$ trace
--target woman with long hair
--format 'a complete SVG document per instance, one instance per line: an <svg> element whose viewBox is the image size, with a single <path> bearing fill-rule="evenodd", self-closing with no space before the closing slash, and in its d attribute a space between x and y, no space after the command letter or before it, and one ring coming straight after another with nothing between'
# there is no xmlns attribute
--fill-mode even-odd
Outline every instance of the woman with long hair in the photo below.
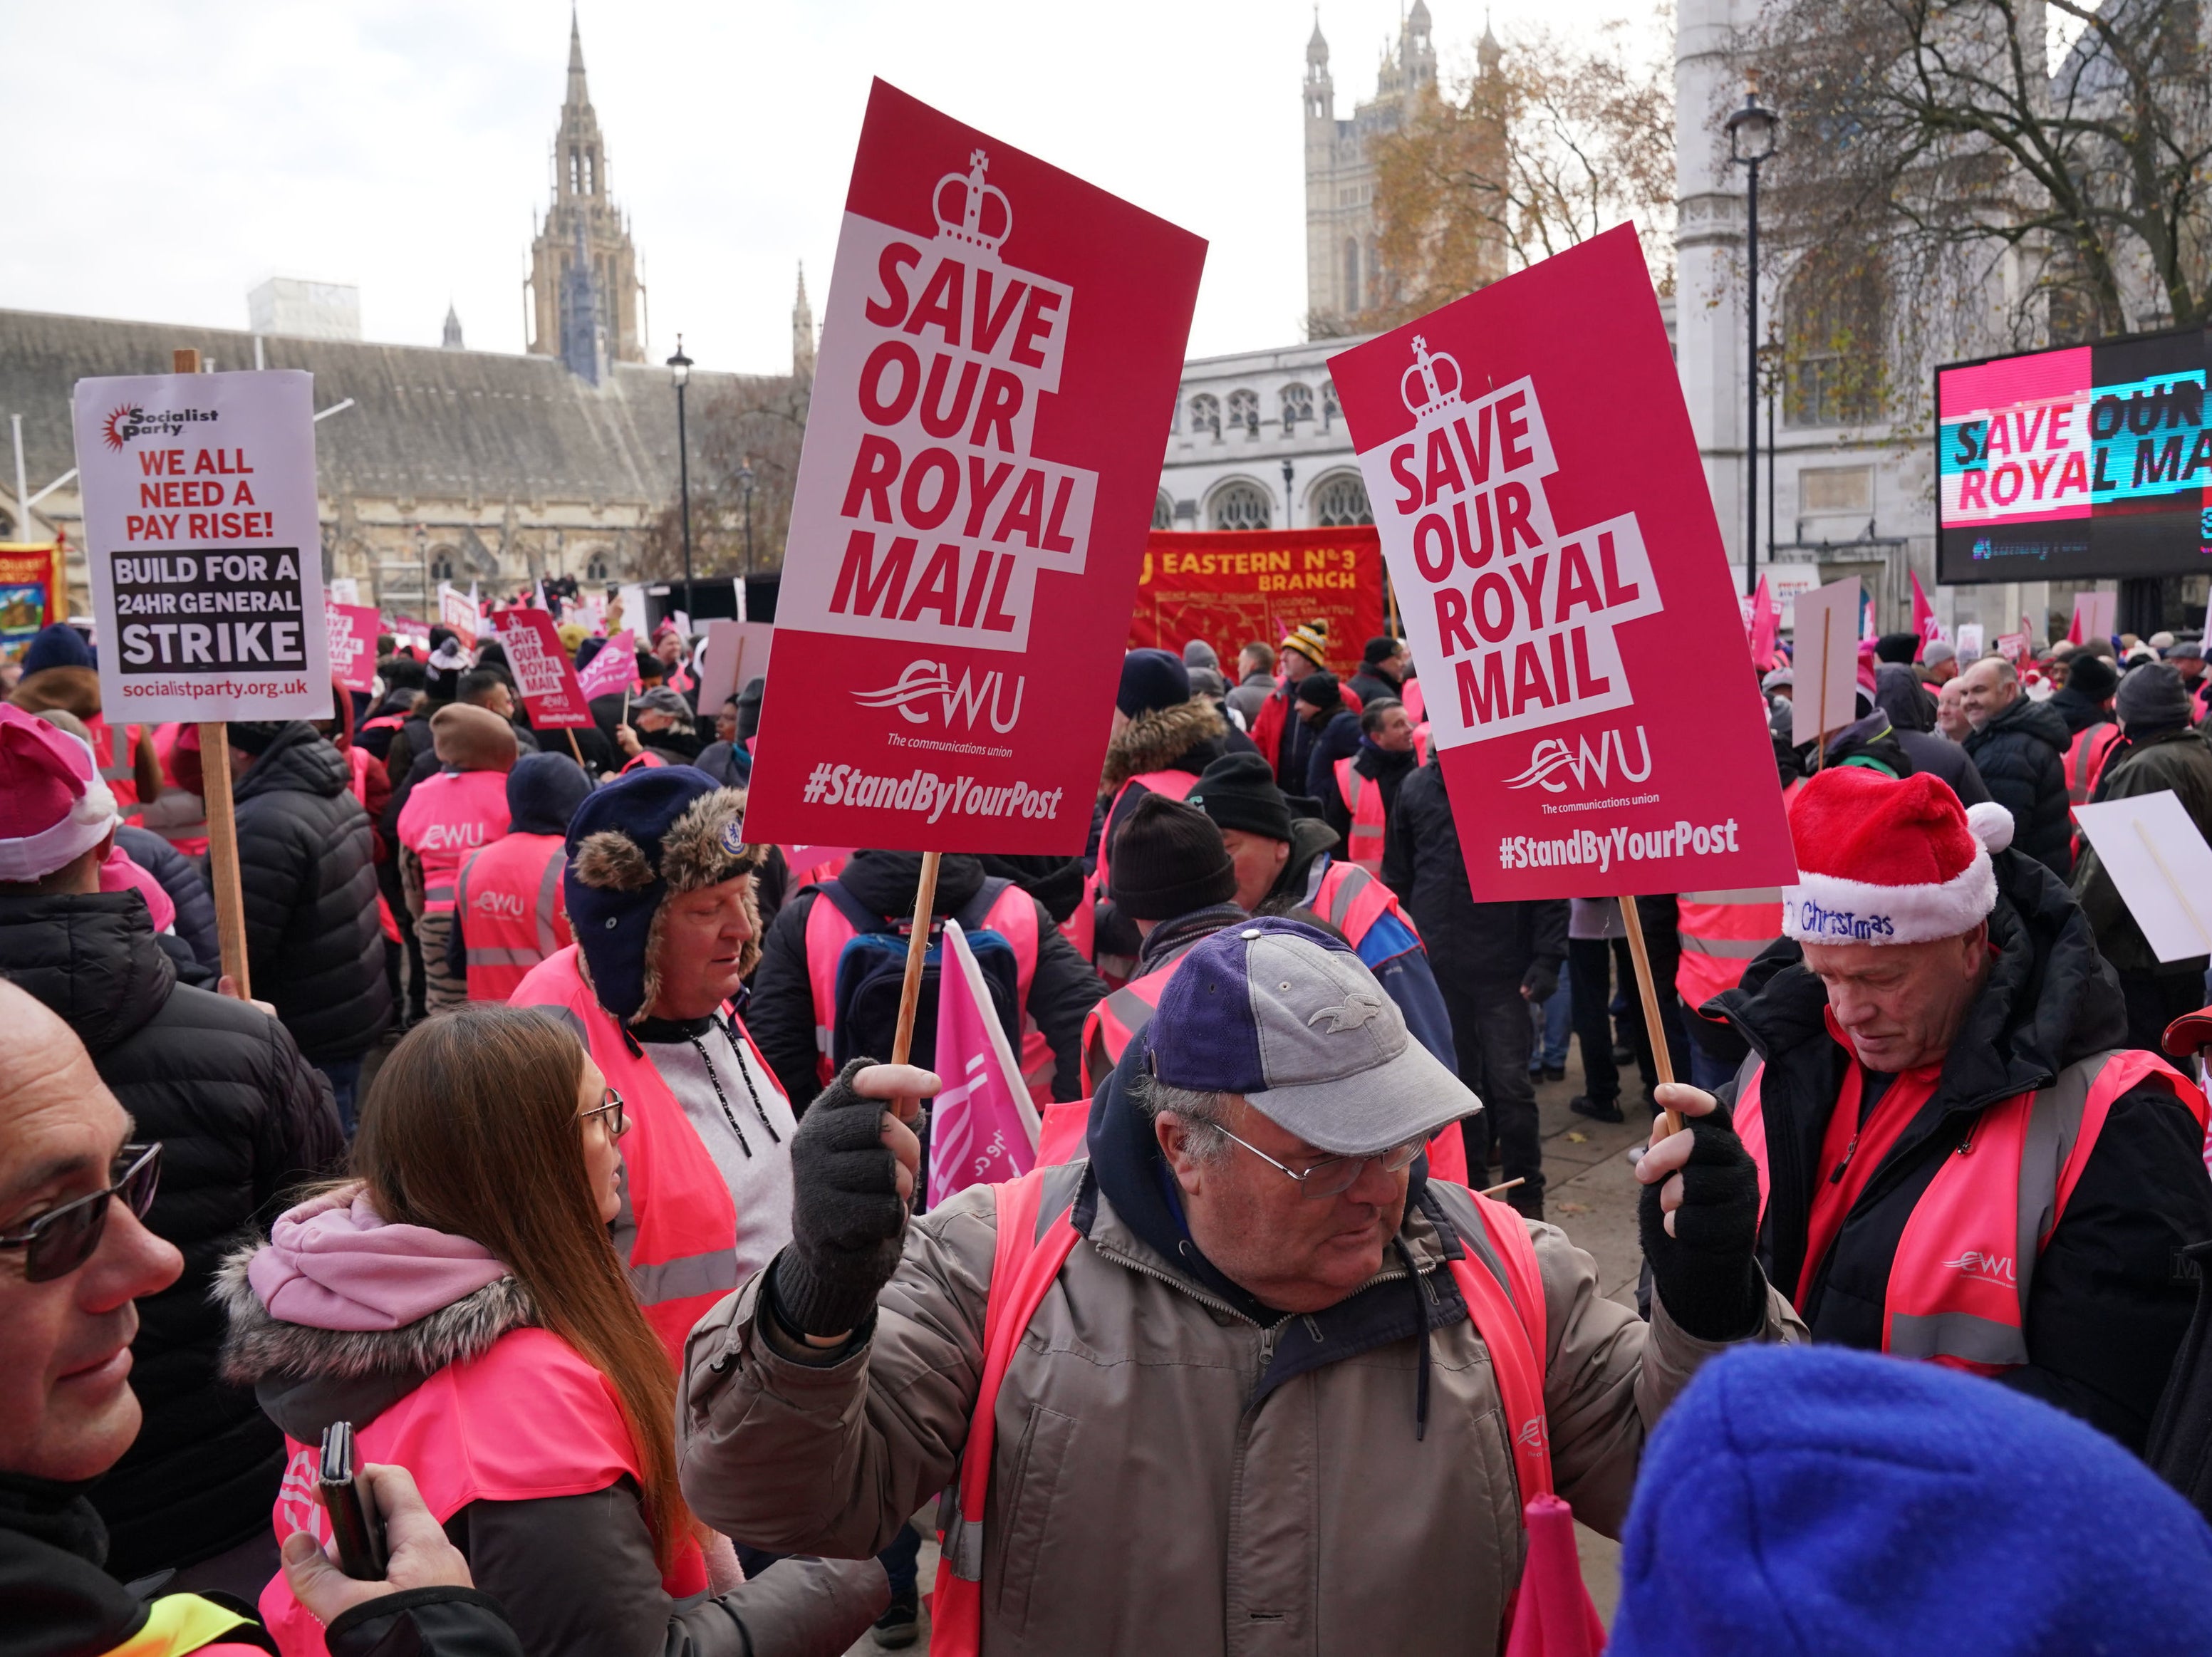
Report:
<svg viewBox="0 0 2212 1657"><path fill-rule="evenodd" d="M645 1320L606 1229L623 1205L617 1145L626 1108L569 1030L538 1011L473 1003L410 1032L385 1062L364 1104L349 1180L328 1187L278 1219L270 1241L232 1256L219 1285L231 1319L224 1373L247 1384L290 1442L291 1460L273 1519L279 1539L299 1528L331 1534L313 1493L322 1432L335 1421L351 1422L362 1461L407 1466L484 1590L502 1604L532 1657L714 1657L842 1652L882 1609L889 1590L875 1563L781 1562L757 1581L711 1593L702 1529L686 1508L675 1472L675 1383L664 1347ZM287 1657L325 1652L321 1630L277 1577L263 1593L262 1611Z"/></svg>

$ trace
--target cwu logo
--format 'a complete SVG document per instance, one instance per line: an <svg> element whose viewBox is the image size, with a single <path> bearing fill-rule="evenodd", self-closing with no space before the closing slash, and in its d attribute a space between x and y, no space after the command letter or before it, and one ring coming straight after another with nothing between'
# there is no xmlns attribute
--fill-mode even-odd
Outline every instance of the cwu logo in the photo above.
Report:
<svg viewBox="0 0 2212 1657"><path fill-rule="evenodd" d="M1650 776L1652 765L1644 725L1638 725L1632 732L1638 747L1638 769L1630 768L1625 736L1618 727L1600 732L1594 750L1589 734L1580 735L1575 749L1561 737L1542 737L1536 742L1524 771L1506 781L1507 787L1516 790L1536 786L1553 794L1565 792L1571 784L1578 790L1589 788L1593 775L1598 786L1609 786L1616 767L1623 781L1641 783Z"/></svg>
<svg viewBox="0 0 2212 1657"><path fill-rule="evenodd" d="M971 731L981 716L994 731L1005 734L1018 722L1026 677L1014 677L1011 686L1011 707L1006 706L1010 689L1005 672L994 669L977 677L973 670L964 668L956 686L945 664L923 658L911 662L894 683L879 690L854 692L854 697L862 706L873 708L895 708L902 719L914 725L927 724L933 705L939 710L942 725L950 730L959 718Z"/></svg>

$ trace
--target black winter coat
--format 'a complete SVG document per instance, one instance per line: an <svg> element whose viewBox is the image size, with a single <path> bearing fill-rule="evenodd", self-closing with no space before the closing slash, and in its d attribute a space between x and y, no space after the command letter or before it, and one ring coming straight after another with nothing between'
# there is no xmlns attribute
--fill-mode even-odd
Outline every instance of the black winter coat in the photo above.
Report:
<svg viewBox="0 0 2212 1657"><path fill-rule="evenodd" d="M144 1423L131 1449L91 1493L111 1532L110 1567L124 1579L210 1557L265 1531L285 1459L282 1438L262 1417L249 1390L218 1383L215 1370L225 1320L207 1295L222 1251L242 1228L267 1226L295 1186L333 1170L346 1148L327 1083L303 1059L285 1028L251 1005L179 984L137 892L0 898L0 973L61 1016L84 1043L102 1080L133 1119L137 1139L163 1142L163 1170L149 1228L184 1252L184 1273L173 1286L141 1301L131 1383L144 1409Z"/></svg>
<svg viewBox="0 0 2212 1657"><path fill-rule="evenodd" d="M1533 968L1555 980L1565 955L1570 904L1564 899L1476 903L1473 899L1457 832L1437 757L1403 780L1388 818L1381 877L1404 905L1420 935L1437 980L1470 980L1526 983Z"/></svg>
<svg viewBox="0 0 2212 1657"><path fill-rule="evenodd" d="M2191 1314L2195 1288L2175 1271L2179 1250L2212 1238L2212 1195L2195 1119L2164 1087L2145 1083L2117 1099L2059 1225L2036 1262L2025 1334L2030 1363L2000 1377L2139 1449ZM2000 895L1988 926L1996 959L1945 1061L1937 1089L1893 1147L1850 1211L1800 1309L1815 1339L1879 1350L1888 1278L1904 1225L1936 1172L1990 1104L2049 1084L2064 1065L2127 1041L2127 1016L2117 977L2096 950L2087 920L2057 879L2035 860L2006 851L1995 859ZM1822 1139L1852 1054L1826 1031L1825 986L1802 964L1798 944L1784 939L1753 962L1741 985L1706 1005L1725 1016L1766 1062L1760 1086L1772 1191L1759 1235L1759 1256L1771 1282L1793 1291L1803 1269L1809 1213Z"/></svg>
<svg viewBox="0 0 2212 1657"><path fill-rule="evenodd" d="M822 1088L816 1071L815 1017L805 946L807 919L820 892L811 883L789 898L769 929L744 1017L747 1027L783 1086L795 1112L801 1112ZM1080 1097L1080 1048L1083 1022L1106 991L1103 982L1060 932L1041 902L1038 906L1039 955L1024 1008L1051 1044L1055 1063L1052 1096L1061 1102ZM884 916L911 916L917 892L919 853L869 850L855 853L839 878L860 903ZM976 896L986 877L978 859L948 853L941 861L933 912L940 916L957 913Z"/></svg>
<svg viewBox="0 0 2212 1657"><path fill-rule="evenodd" d="M2142 741L2124 740L2112 749L2092 798L2095 802L2133 798L2172 790L2201 835L2212 838L2212 743L2197 731L2180 728ZM2204 956L2162 963L2153 950L2094 848L2086 847L2072 882L2075 895L2094 928L2100 949L2119 973L2149 976L2202 975L2207 964Z"/></svg>
<svg viewBox="0 0 2212 1657"><path fill-rule="evenodd" d="M373 824L349 790L350 770L343 755L309 725L295 721L288 725L237 784L234 794L247 945L253 993L270 1004L310 1061L356 1059L375 1043L390 1021L392 1005L384 968L385 944L378 916Z"/></svg>
<svg viewBox="0 0 2212 1657"><path fill-rule="evenodd" d="M2071 872L2069 807L2062 760L2070 737L2063 716L2022 694L1981 729L1970 733L1963 745L1993 799L2008 809L2015 822L2012 848L2042 863L2063 882Z"/></svg>

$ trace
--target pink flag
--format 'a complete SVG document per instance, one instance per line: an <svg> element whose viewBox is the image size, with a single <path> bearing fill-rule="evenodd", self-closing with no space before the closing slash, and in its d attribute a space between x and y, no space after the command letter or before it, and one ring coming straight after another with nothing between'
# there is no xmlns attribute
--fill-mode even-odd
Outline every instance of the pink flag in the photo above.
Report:
<svg viewBox="0 0 2212 1657"><path fill-rule="evenodd" d="M1753 596L1750 625L1750 646L1753 663L1763 671L1769 666L1776 649L1779 622L1779 610L1770 589L1767 577L1761 575Z"/></svg>
<svg viewBox="0 0 2212 1657"><path fill-rule="evenodd" d="M1942 640L1942 631L1916 573L1911 573L1913 630L1923 646Z"/></svg>
<svg viewBox="0 0 2212 1657"><path fill-rule="evenodd" d="M933 1109L927 1201L932 1207L971 1185L999 1183L1028 1173L1035 1164L1040 1123L981 971L959 925L949 918L944 925L934 1065L944 1084Z"/></svg>
<svg viewBox="0 0 2212 1657"><path fill-rule="evenodd" d="M581 690L587 699L616 694L630 686L635 679L635 634L626 629L612 637L580 671L579 677Z"/></svg>

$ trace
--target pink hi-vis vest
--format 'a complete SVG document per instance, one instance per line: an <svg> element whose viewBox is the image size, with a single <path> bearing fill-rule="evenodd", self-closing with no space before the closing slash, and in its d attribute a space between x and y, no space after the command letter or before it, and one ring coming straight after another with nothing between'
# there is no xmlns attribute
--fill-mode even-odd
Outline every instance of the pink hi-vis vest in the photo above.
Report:
<svg viewBox="0 0 2212 1657"><path fill-rule="evenodd" d="M1021 1338L1080 1239L1069 1215L1078 1181L1064 1172L1042 1168L994 1187L997 1229L993 1271L987 1297L981 1381L954 1489L939 1511L949 1513L932 1603L931 1657L977 1657L981 1648L983 1515L993 1469L998 1393ZM1510 1208L1471 1193L1485 1235L1463 1239L1462 1256L1449 1265L1490 1357L1501 1399L1522 1505L1553 1490L1544 1392L1547 1312L1539 1265L1522 1218ZM1046 1179L1054 1179L1052 1217L1046 1221L1043 1197Z"/></svg>
<svg viewBox="0 0 2212 1657"><path fill-rule="evenodd" d="M477 1358L441 1369L357 1432L358 1462L404 1465L412 1474L431 1514L442 1524L471 1502L542 1500L602 1491L626 1476L643 1486L638 1455L611 1384L561 1337L534 1326L510 1331ZM280 1542L296 1530L307 1530L327 1546L332 1538L327 1515L314 1493L320 1451L287 1438L289 1461L272 1512L273 1527ZM285 1657L325 1657L323 1627L296 1601L281 1570L259 1596L263 1620ZM687 1538L662 1586L674 1598L703 1592L708 1581L698 1545Z"/></svg>
<svg viewBox="0 0 2212 1657"><path fill-rule="evenodd" d="M562 903L562 878L565 863L563 835L510 833L468 857L457 878L457 905L464 933L469 999L505 1001L517 990L527 973L574 941Z"/></svg>
<svg viewBox="0 0 2212 1657"><path fill-rule="evenodd" d="M1354 757L1336 761L1334 768L1340 795L1352 820L1346 860L1372 874L1379 873L1384 849L1385 818L1381 787L1356 769Z"/></svg>
<svg viewBox="0 0 2212 1657"><path fill-rule="evenodd" d="M461 865L470 854L507 833L510 819L507 794L507 774L497 771L441 772L415 785L399 816L397 831L402 845L416 854L422 865L426 913L450 912L455 905L457 877Z"/></svg>
<svg viewBox="0 0 2212 1657"><path fill-rule="evenodd" d="M1991 1376L2029 1362L2024 1325L2036 1261L2060 1221L2117 1097L2147 1080L2160 1080L2192 1113L2201 1134L2208 1123L2208 1102L2196 1086L2156 1056L2138 1049L2110 1050L2068 1066L2049 1088L2013 1096L1985 1108L1964 1144L1945 1157L1908 1219L1897 1245L1885 1294L1883 1350ZM1753 1070L1733 1110L1735 1129L1757 1165L1762 1221L1771 1186L1761 1096L1762 1065ZM1808 1261L1805 1281L1811 1282L1819 1263Z"/></svg>
<svg viewBox="0 0 2212 1657"><path fill-rule="evenodd" d="M1410 917L1404 913L1395 896L1376 874L1358 865L1332 859L1323 871L1307 906L1341 932L1355 950L1376 922L1386 914L1395 915L1418 939L1418 932Z"/></svg>
<svg viewBox="0 0 2212 1657"><path fill-rule="evenodd" d="M1006 937L1016 957L1018 999L1021 1004L1018 1050L1024 1078L1033 1102L1041 1108L1050 1102L1055 1065L1050 1042L1027 1011L1026 1004L1036 967L1039 946L1036 901L1020 887L1010 883L987 910L981 925ZM832 1059L837 965L845 944L858 934L837 903L818 892L808 913L805 944L815 1018L818 1079L826 1086L837 1074Z"/></svg>
<svg viewBox="0 0 2212 1657"><path fill-rule="evenodd" d="M1678 895L1678 934L1680 953L1675 983L1681 998L1692 1011L1741 981L1750 962L1782 936L1782 895L1778 887L1686 892Z"/></svg>
<svg viewBox="0 0 2212 1657"><path fill-rule="evenodd" d="M619 1142L634 1232L626 1257L632 1284L648 1321L678 1364L693 1324L739 1282L735 1250L737 1216L731 1192L706 1147L652 1062L631 1044L580 975L577 947L571 944L529 972L510 998L510 1005L565 1008L582 1024L592 1058L627 1103L630 1130ZM721 1009L750 1050L760 1076L775 1087L774 1074L727 1005Z"/></svg>

